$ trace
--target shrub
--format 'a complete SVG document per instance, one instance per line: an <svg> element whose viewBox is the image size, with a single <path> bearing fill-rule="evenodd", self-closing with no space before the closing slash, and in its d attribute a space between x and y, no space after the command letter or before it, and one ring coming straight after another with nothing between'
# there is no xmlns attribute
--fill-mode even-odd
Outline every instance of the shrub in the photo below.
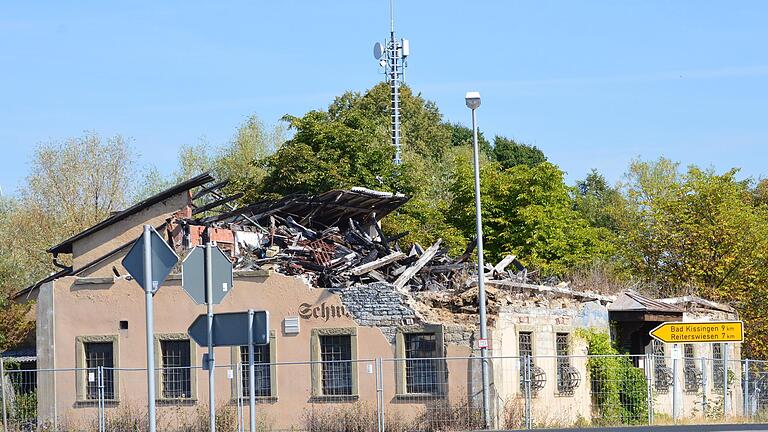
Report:
<svg viewBox="0 0 768 432"><path fill-rule="evenodd" d="M588 355L598 355L606 357L591 357L588 361L588 368L590 377L592 397L596 408L593 414L593 423L597 425L624 424L642 424L646 422L648 413L647 409L648 403L647 383L643 371L635 367L628 357L620 355L616 348L612 346L609 335L591 330L583 330L576 333L588 342Z"/></svg>

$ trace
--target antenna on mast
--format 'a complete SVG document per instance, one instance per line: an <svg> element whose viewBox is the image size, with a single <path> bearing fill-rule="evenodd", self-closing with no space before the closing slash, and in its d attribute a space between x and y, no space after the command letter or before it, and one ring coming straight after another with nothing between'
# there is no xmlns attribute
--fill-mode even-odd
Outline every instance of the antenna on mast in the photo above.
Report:
<svg viewBox="0 0 768 432"><path fill-rule="evenodd" d="M374 57L378 60L380 65L384 70L388 82L390 86L391 104L391 138L392 144L395 148L395 156L393 162L397 165L401 165L400 124L400 115L399 88L404 76L404 69L407 64L406 60L409 55L409 42L407 39L397 40L395 34L394 11L394 0L390 0L390 36L388 41L383 44L379 42L375 43L374 48Z"/></svg>

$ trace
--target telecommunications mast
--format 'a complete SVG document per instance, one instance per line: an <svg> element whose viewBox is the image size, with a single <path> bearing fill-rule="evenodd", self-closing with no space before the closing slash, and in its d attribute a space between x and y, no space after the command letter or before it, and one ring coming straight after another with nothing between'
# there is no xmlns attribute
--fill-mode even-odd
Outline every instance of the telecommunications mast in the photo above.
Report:
<svg viewBox="0 0 768 432"><path fill-rule="evenodd" d="M379 60L379 64L383 69L390 87L391 105L391 138L392 144L395 148L395 153L394 162L397 166L401 163L400 122L399 88L404 76L404 69L407 64L406 60L409 54L409 42L407 39L397 40L395 35L394 18L394 0L390 0L390 33L389 40L383 44L379 42L375 43L373 50L375 59Z"/></svg>

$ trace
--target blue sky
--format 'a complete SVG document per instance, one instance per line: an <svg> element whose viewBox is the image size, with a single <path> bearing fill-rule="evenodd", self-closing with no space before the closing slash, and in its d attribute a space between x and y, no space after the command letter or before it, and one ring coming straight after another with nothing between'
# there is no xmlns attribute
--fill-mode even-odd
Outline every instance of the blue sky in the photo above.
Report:
<svg viewBox="0 0 768 432"><path fill-rule="evenodd" d="M469 115L462 98L467 90L480 90L484 102L478 113L479 125L487 136L499 134L537 145L575 181L594 167L613 181L620 179L632 157L652 159L663 155L685 164L711 165L720 170L740 166L744 176L768 177L768 50L767 1L654 0L618 1L399 1L395 4L398 33L412 41L406 82L438 105L448 120L468 123ZM247 115L256 114L267 123L275 123L284 113L297 114L324 107L344 90L364 90L382 79L372 53L372 44L388 36L388 0L306 1L159 2L49 1L3 3L0 8L0 141L3 157L0 185L6 193L16 189L26 174L33 149L39 143L74 136L91 129L105 136L118 133L131 138L144 163L151 163L170 173L180 146L205 140L216 145L227 141Z"/></svg>

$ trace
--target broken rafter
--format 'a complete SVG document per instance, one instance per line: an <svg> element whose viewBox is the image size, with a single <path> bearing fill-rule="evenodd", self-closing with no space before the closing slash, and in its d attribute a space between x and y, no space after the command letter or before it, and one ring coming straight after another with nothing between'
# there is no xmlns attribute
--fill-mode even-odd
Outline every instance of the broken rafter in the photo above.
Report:
<svg viewBox="0 0 768 432"><path fill-rule="evenodd" d="M243 193L236 193L236 194L229 196L223 198L209 203L199 207L195 208L191 214L196 215L215 208L236 200L243 196Z"/></svg>
<svg viewBox="0 0 768 432"><path fill-rule="evenodd" d="M396 289L401 290L407 282L433 258L438 251L442 239L438 239L436 243L423 252L418 260L412 266L407 268L398 278L395 282L394 285Z"/></svg>
<svg viewBox="0 0 768 432"><path fill-rule="evenodd" d="M407 256L402 252L394 252L390 254L366 264L361 265L352 269L351 274L359 276L376 269L396 261Z"/></svg>
<svg viewBox="0 0 768 432"><path fill-rule="evenodd" d="M222 188L229 183L229 179L227 179L209 186L204 187L199 190L191 199L195 200L211 192Z"/></svg>

